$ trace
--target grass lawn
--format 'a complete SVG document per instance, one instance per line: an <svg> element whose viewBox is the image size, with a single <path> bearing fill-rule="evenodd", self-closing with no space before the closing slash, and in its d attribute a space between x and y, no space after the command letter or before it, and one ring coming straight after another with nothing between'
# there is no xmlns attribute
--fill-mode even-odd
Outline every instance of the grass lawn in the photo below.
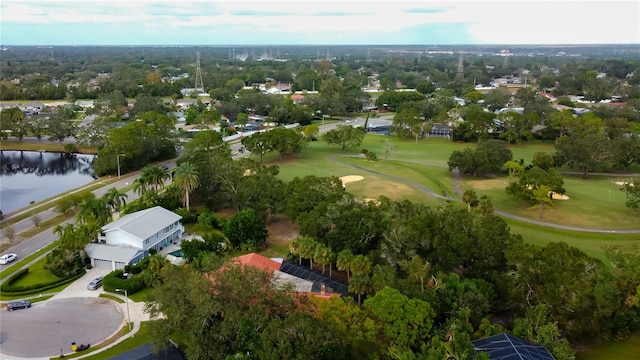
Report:
<svg viewBox="0 0 640 360"><path fill-rule="evenodd" d="M146 301L148 296L154 288L145 288L135 293L130 295L129 298L131 301L138 302L144 302Z"/></svg>
<svg viewBox="0 0 640 360"><path fill-rule="evenodd" d="M631 212L625 205L626 198L624 192L606 176L592 176L584 180L580 176L564 175L566 194L570 200L554 200L554 206L543 211L542 220L546 222L571 225L580 227L606 229L638 229L640 222L640 216ZM464 178L462 189L474 189L478 195L488 195L492 200L495 208L512 214L534 219L538 219L538 210L527 203L507 194L505 188L509 181L506 176L492 179L476 180Z"/></svg>
<svg viewBox="0 0 640 360"><path fill-rule="evenodd" d="M49 271L44 268L46 263L46 256L41 259L29 267L29 271L27 275L21 278L14 283L15 286L27 286L39 284L44 284L52 282L58 280L59 278L55 276Z"/></svg>
<svg viewBox="0 0 640 360"><path fill-rule="evenodd" d="M106 360L152 341L149 334L149 326L148 322L142 322L139 331L133 336L124 340L118 344L95 355L83 358L83 359L96 360ZM72 358L81 356L112 343L129 332L126 326L121 329L121 331L112 338L94 348L93 345L88 351L64 357L67 358ZM50 359L58 359L58 357Z"/></svg>
<svg viewBox="0 0 640 360"><path fill-rule="evenodd" d="M577 360L599 360L603 359L610 360L625 360L638 359L640 352L640 333L635 333L627 339L623 341L613 343L601 344L591 346L589 350L577 353Z"/></svg>
<svg viewBox="0 0 640 360"><path fill-rule="evenodd" d="M605 261L604 251L603 247L610 245L620 245L624 251L631 251L634 246L640 245L640 234L631 234L591 233L579 232L545 227L509 219L505 219L511 229L511 233L522 235L524 241L535 245L544 246L551 242L564 242L581 250L592 257Z"/></svg>
<svg viewBox="0 0 640 360"><path fill-rule="evenodd" d="M328 160L329 157L381 173L404 178L422 185L438 193L444 191L453 196L453 181L447 167L447 162L451 152L469 147L475 148L477 144L456 143L439 138L422 139L418 141L400 140L394 137L374 135L365 135L363 145L343 153L337 146L330 146L322 141L312 142L296 157L280 162L278 154L267 154L264 162L276 164L280 167L279 177L285 181L306 175L329 176L362 175L365 179L345 185L348 191L360 198L373 198L384 195L394 200L409 199L413 201L437 206L442 202L413 186ZM578 176L566 175L564 179L569 200L564 201L556 200L554 208L546 209L543 214L543 221L590 228L638 228L640 217L632 215L624 205L624 193L608 177L592 176L585 180ZM640 242L640 234L604 234L569 231L538 226L507 219L513 233L521 234L526 242L541 245L554 241L564 241L599 259L604 259L603 245L619 244L627 251ZM504 189L507 177L484 180L463 179L462 189L473 188L479 195L488 194L497 209L537 220L539 214L526 204L507 195ZM554 152L553 143L532 142L510 146L515 159L523 159L528 163L535 152ZM355 156L364 148L377 153L378 162L370 162ZM389 155L389 161L384 161L384 140L391 141L396 147Z"/></svg>
<svg viewBox="0 0 640 360"><path fill-rule="evenodd" d="M43 254L48 252L57 246L57 241L46 246L32 254L20 260L12 266L10 268L4 269L0 272L0 279L4 279L4 278L9 276L19 270L20 270L23 265L28 263Z"/></svg>
<svg viewBox="0 0 640 360"><path fill-rule="evenodd" d="M55 143L49 142L21 142L14 140L5 140L0 143L0 150L7 151L11 150L34 151L62 152L64 152L64 144ZM97 154L97 149L93 148L77 146L77 152L85 154Z"/></svg>

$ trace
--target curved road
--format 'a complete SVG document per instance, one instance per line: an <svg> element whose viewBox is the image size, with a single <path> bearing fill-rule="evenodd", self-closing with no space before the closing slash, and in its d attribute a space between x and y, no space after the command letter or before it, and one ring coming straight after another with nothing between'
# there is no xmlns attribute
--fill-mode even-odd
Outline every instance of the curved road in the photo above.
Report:
<svg viewBox="0 0 640 360"><path fill-rule="evenodd" d="M595 233L606 233L629 234L640 234L640 229L615 229L611 230L607 229L598 229L578 227L566 225L550 223L536 220L515 215L498 210L493 211L498 215L523 222L548 227L575 231ZM336 159L330 155L329 160L334 162L383 177L389 178L402 183L413 186L430 195L439 199L451 201L460 201L460 199L441 195L419 183L406 179L372 170L356 165L350 164ZM458 173L454 182L456 184L461 179L459 173ZM458 188L455 184L453 189ZM458 192L459 188L455 190Z"/></svg>

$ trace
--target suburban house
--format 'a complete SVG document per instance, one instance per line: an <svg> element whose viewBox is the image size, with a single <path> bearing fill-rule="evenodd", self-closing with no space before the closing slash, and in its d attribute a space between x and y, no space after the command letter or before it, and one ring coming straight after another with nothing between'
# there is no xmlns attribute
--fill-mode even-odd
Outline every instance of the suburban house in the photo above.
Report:
<svg viewBox="0 0 640 360"><path fill-rule="evenodd" d="M292 286L298 294L323 299L329 299L333 297L339 297L347 295L348 291L348 285L303 266L278 258L268 258L256 253L249 253L232 259L231 263L238 265L243 268L248 266L271 274L273 283L284 286L288 285Z"/></svg>
<svg viewBox="0 0 640 360"><path fill-rule="evenodd" d="M150 248L159 251L182 238L184 229L180 222L181 216L161 207L158 206L128 214L102 227L97 243L89 243L85 249L91 261L92 266L103 268L120 269L129 264L135 264L148 256Z"/></svg>

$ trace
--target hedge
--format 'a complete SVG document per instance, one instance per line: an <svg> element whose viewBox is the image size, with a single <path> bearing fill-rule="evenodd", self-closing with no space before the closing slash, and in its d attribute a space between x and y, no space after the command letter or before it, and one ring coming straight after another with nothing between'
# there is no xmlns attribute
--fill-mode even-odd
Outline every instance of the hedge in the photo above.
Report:
<svg viewBox="0 0 640 360"><path fill-rule="evenodd" d="M140 276L133 276L127 279L122 278L124 271L122 270L115 270L104 277L103 282L103 290L111 292L117 292L114 290L118 289L127 290L127 295L131 295L147 287L144 282Z"/></svg>
<svg viewBox="0 0 640 360"><path fill-rule="evenodd" d="M26 286L15 287L11 285L20 278L24 276L28 273L28 268L17 272L0 287L0 291L10 296L19 296L35 294L72 282L83 276L87 272L83 271L75 275L65 278L58 279L52 282L41 284L37 284Z"/></svg>

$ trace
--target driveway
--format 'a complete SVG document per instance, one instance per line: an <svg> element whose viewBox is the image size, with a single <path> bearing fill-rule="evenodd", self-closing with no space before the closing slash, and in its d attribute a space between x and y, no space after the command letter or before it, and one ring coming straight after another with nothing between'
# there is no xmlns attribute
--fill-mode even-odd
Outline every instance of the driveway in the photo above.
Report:
<svg viewBox="0 0 640 360"><path fill-rule="evenodd" d="M30 309L17 310L10 312L4 309L0 310L0 317L2 342L0 346L0 358L38 358L59 356L61 352L66 353L70 352L72 342L79 344L96 344L115 334L121 327L125 316L120 306L113 301L106 299L94 298L75 298L53 299L40 303L34 303Z"/></svg>
<svg viewBox="0 0 640 360"><path fill-rule="evenodd" d="M87 286L94 278L107 275L112 270L105 268L94 268L87 271L87 273L72 283L64 289L52 297L51 300L71 298L83 298L99 297L99 294L104 293L104 291L102 287L96 290L88 290Z"/></svg>

